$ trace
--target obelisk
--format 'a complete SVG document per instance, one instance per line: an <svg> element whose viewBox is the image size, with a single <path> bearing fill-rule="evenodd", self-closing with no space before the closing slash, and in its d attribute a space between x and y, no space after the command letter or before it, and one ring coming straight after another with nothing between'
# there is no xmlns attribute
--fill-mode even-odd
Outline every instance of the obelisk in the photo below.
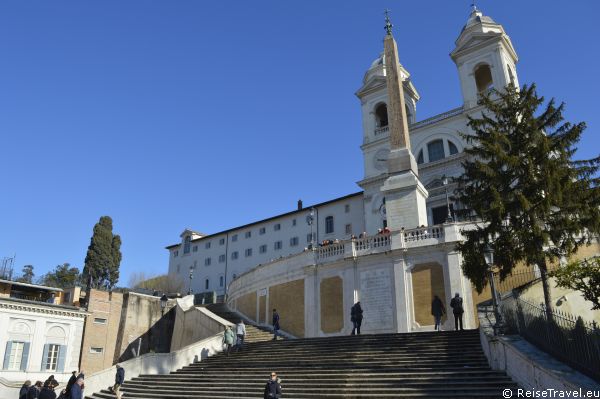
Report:
<svg viewBox="0 0 600 399"><path fill-rule="evenodd" d="M386 199L386 211L388 226L392 231L399 231L403 228L407 229L414 228L427 224L426 200L429 195L418 177L418 168L410 147L410 139L405 105L403 85L396 41L392 34L392 27L386 10L386 35L384 39L385 69L388 94L388 117L390 144L390 154L388 160L388 177L381 189ZM392 237L392 247L398 247L400 243Z"/></svg>

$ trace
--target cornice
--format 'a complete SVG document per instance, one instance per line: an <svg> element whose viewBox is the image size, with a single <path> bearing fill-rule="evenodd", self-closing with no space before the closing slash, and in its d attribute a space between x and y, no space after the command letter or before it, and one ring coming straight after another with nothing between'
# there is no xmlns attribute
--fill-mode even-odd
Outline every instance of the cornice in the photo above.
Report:
<svg viewBox="0 0 600 399"><path fill-rule="evenodd" d="M69 310L61 308L56 308L53 306L37 306L32 304L28 304L19 302L14 302L0 299L0 311L4 309L18 311L35 313L47 315L62 316L78 318L84 319L89 313L82 310Z"/></svg>

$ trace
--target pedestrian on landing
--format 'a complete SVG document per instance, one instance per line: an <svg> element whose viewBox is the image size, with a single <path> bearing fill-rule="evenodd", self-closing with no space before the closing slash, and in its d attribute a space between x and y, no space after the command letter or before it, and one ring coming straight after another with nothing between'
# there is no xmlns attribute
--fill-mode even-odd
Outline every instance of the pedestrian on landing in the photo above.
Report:
<svg viewBox="0 0 600 399"><path fill-rule="evenodd" d="M34 385L29 388L27 395L27 399L38 399L40 391L41 391L43 385L41 381L37 381Z"/></svg>
<svg viewBox="0 0 600 399"><path fill-rule="evenodd" d="M125 377L125 371L123 367L119 364L116 365L115 383L111 389L112 393L114 393L117 399L120 399L121 395L120 390L120 388L124 381Z"/></svg>
<svg viewBox="0 0 600 399"><path fill-rule="evenodd" d="M84 380L82 377L78 377L74 385L72 386L69 398L67 399L83 399L83 388Z"/></svg>
<svg viewBox="0 0 600 399"><path fill-rule="evenodd" d="M235 339L235 335L230 326L226 326L223 339L223 344L225 347L227 356L228 356L234 343Z"/></svg>
<svg viewBox="0 0 600 399"><path fill-rule="evenodd" d="M72 370L72 375L68 381L65 389L63 392L65 398L69 398L71 388L75 383L77 379L77 372L75 369L73 372Z"/></svg>
<svg viewBox="0 0 600 399"><path fill-rule="evenodd" d="M360 330L363 318L363 311L359 301L351 307L351 320L353 324L353 329L351 335L360 335Z"/></svg>
<svg viewBox="0 0 600 399"><path fill-rule="evenodd" d="M278 378L276 373L272 371L270 380L266 384L264 391L264 399L278 399L282 397L281 380Z"/></svg>
<svg viewBox="0 0 600 399"><path fill-rule="evenodd" d="M236 333L237 337L236 348L236 352L242 350L242 346L243 346L246 333L246 328L244 323L242 319L240 319L236 326Z"/></svg>
<svg viewBox="0 0 600 399"><path fill-rule="evenodd" d="M279 333L280 327L280 317L276 309L273 309L273 311L272 322L274 335L273 340L276 340L278 335L282 335Z"/></svg>
<svg viewBox="0 0 600 399"><path fill-rule="evenodd" d="M459 331L459 324L460 326L460 330L463 330L463 319L462 319L464 311L463 304L463 297L462 299L457 291L454 298L452 298L450 305L453 309L453 311L455 322L455 330Z"/></svg>
<svg viewBox="0 0 600 399"><path fill-rule="evenodd" d="M57 397L55 390L55 389L58 385L58 382L52 377L47 380L44 384L44 385L39 394L38 399L56 399Z"/></svg>
<svg viewBox="0 0 600 399"><path fill-rule="evenodd" d="M28 391L31 386L31 382L30 380L26 380L20 389L19 395L19 399L27 399L27 397Z"/></svg>
<svg viewBox="0 0 600 399"><path fill-rule="evenodd" d="M440 331L441 331L441 320L442 316L446 313L446 310L444 305L440 298L436 295L434 295L434 298L432 302L431 309L431 313L434 317L435 321L435 330Z"/></svg>

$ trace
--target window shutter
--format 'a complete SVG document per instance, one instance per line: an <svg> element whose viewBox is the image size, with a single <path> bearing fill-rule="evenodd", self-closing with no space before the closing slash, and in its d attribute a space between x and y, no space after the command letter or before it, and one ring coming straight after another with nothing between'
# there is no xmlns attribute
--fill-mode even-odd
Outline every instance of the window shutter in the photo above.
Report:
<svg viewBox="0 0 600 399"><path fill-rule="evenodd" d="M28 361L29 356L30 342L25 342L23 347L23 351L21 361L21 371L27 371Z"/></svg>
<svg viewBox="0 0 600 399"><path fill-rule="evenodd" d="M4 357L3 369L6 370L8 369L9 365L10 355L12 347L12 341L8 341L6 345L6 349Z"/></svg>
<svg viewBox="0 0 600 399"><path fill-rule="evenodd" d="M48 359L48 354L49 344L45 344L43 348L43 356L41 366L41 371L45 371L46 370L46 366Z"/></svg>
<svg viewBox="0 0 600 399"><path fill-rule="evenodd" d="M66 356L66 352L67 346L63 345L60 345L59 348L57 366L57 372L62 372L64 371Z"/></svg>

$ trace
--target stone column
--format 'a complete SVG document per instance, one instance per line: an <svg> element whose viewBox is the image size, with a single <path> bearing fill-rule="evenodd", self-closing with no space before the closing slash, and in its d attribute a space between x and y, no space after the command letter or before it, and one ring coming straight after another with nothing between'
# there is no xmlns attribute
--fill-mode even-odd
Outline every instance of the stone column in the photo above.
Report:
<svg viewBox="0 0 600 399"><path fill-rule="evenodd" d="M427 225L426 202L428 195L427 191L418 178L418 171L415 159L411 151L407 118L406 114L401 69L398 59L397 45L391 33L391 24L384 40L385 54L385 66L388 94L388 119L390 134L390 154L388 160L388 170L389 176L381 189L386 199L386 211L390 230L410 229L423 225ZM400 248L401 244L392 236L392 249Z"/></svg>
<svg viewBox="0 0 600 399"><path fill-rule="evenodd" d="M393 257L393 263L395 295L395 327L397 333L410 332L410 314L409 309L410 303L407 299L406 278L406 265L404 257Z"/></svg>
<svg viewBox="0 0 600 399"><path fill-rule="evenodd" d="M320 327L318 317L319 313L319 291L316 265L313 265L305 267L304 293L305 309L305 336L306 338L318 336Z"/></svg>

